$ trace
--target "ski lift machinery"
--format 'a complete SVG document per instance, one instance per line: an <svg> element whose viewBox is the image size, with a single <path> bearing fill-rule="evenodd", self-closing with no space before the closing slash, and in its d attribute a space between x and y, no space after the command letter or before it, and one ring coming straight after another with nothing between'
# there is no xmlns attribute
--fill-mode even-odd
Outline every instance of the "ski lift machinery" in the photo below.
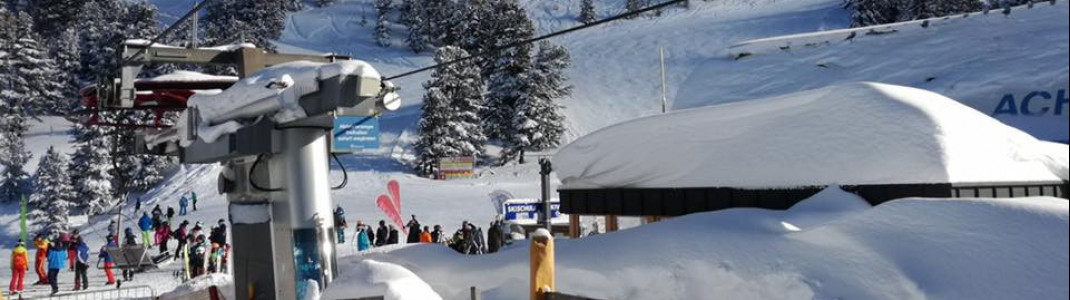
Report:
<svg viewBox="0 0 1070 300"><path fill-rule="evenodd" d="M252 47L186 49L141 42L128 42L121 45L122 63L118 78L83 90L83 103L92 110L101 111L116 110L187 111L179 121L191 130L181 135L178 129L159 126L140 126L136 136L135 153L175 156L184 164L221 164L225 167L218 180L218 192L226 195L233 224L234 277L238 299L303 299L304 294L325 288L337 273L334 222L330 219L334 205L330 196L329 159L332 155L331 135L336 119L346 116L373 116L400 108L400 98L391 84L378 77L341 74L334 77L317 79L318 91L301 97L298 102L308 117L282 123L254 116L272 114L274 110L250 111L216 120L202 120L194 108L186 108L186 101L199 90L224 89L234 84L234 80L147 82L136 79L143 67L150 64L167 63L190 65L223 65L236 66L241 79L267 67L298 61L332 63L351 59L345 56L321 55L274 54ZM215 124L239 119L259 120L209 143L197 137L195 128L206 121Z"/></svg>

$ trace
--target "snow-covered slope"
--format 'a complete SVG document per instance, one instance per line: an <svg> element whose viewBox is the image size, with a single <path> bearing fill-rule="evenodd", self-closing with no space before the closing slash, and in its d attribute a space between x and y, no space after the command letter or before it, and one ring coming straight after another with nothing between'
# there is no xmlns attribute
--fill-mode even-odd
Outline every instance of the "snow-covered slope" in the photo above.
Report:
<svg viewBox="0 0 1070 300"><path fill-rule="evenodd" d="M900 200L869 209L859 206L861 200L835 190L823 193L788 212L743 209L687 216L618 233L556 243L557 290L602 299L935 299L1062 299L1068 296L1068 206L1066 200L1046 198L1003 200L942 200L912 199ZM365 263L365 259L403 266L425 281L446 299L467 299L468 286L477 286L487 300L514 300L527 295L528 279L527 245L517 245L497 254L477 257L462 256L438 245L421 245L383 253L374 253L342 260L339 288L347 293L326 292L338 300L371 295L381 290L358 288L373 286L366 277L375 264Z"/></svg>
<svg viewBox="0 0 1070 300"><path fill-rule="evenodd" d="M872 83L852 83L774 97L680 111L618 124L588 135L561 149L554 159L559 166L558 174L567 189L610 188L696 188L700 187L789 188L804 186L892 184L1059 182L1067 178L1065 162L1057 163L1070 149L1066 146L1049 148L1047 144L940 94L914 88Z"/></svg>
<svg viewBox="0 0 1070 300"><path fill-rule="evenodd" d="M1005 16L1001 11L942 19L910 22L896 25L808 34L744 42L727 49L726 53L702 63L684 83L674 105L678 110L715 104L762 98L843 83L869 81L909 86L934 91L950 97L1042 139L1067 142L1070 111L1067 92L1070 57L1070 2L1040 3L1031 8L1018 7Z"/></svg>

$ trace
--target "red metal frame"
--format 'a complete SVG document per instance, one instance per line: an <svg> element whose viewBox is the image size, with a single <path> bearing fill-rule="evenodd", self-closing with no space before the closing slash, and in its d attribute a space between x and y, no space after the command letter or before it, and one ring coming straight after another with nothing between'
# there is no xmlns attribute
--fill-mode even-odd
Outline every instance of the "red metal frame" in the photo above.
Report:
<svg viewBox="0 0 1070 300"><path fill-rule="evenodd" d="M164 113L169 112L184 111L187 107L188 100L198 91L206 90L225 89L233 85L236 81L228 80L217 80L215 81L177 82L161 81L139 81L135 83L135 88L138 92L135 98L134 106L129 108L107 107L102 107L97 94L97 86L90 86L81 90L82 104L91 115L85 124L93 126L99 126L133 128L168 128L172 127L161 124ZM122 111L125 110L141 110L152 111L156 117L153 125L137 124L125 124L103 123L99 121L99 114L103 111Z"/></svg>

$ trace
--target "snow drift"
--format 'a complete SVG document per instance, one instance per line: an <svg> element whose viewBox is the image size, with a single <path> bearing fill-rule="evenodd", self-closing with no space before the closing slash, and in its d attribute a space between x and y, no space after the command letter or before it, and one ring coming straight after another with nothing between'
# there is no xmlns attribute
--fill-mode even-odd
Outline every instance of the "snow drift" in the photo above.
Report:
<svg viewBox="0 0 1070 300"><path fill-rule="evenodd" d="M332 287L325 292L322 299L353 299L355 295L370 295L385 296L385 300L442 300L441 296L436 293L422 280L410 271L401 266L393 264L377 262L372 260L364 260L362 261L354 262L355 266L341 265L340 279L332 283Z"/></svg>
<svg viewBox="0 0 1070 300"><path fill-rule="evenodd" d="M1070 4L1066 0L1016 8L1006 15L999 11L854 29L838 30L746 41L727 48L726 53L699 64L681 87L673 104L676 110L762 98L858 81L871 81L915 87L940 93L1044 140L1065 142L1070 140L1067 95L1070 82Z"/></svg>
<svg viewBox="0 0 1070 300"><path fill-rule="evenodd" d="M1049 145L944 96L919 89L872 83L855 83L835 86L783 96L682 111L619 124L584 137L560 150L554 160L565 189L607 188L697 188L701 187L786 188L809 186L891 184L1060 182L1067 177L1064 161L1068 147Z"/></svg>
<svg viewBox="0 0 1070 300"><path fill-rule="evenodd" d="M832 188L786 212L744 209L692 215L616 233L557 243L558 288L562 291L600 299L869 299L1062 299L1070 296L1066 283L1070 272L1068 241L1068 204L1064 199L1044 198L988 200L980 199L905 199L870 208L843 192ZM342 259L342 266L353 266L340 281L349 283L348 275L372 272L374 265L359 263L365 259L397 264L411 270L447 299L465 298L469 286L477 286L487 300L513 300L523 298L527 291L527 246L521 243L492 256L462 256L438 245L424 245ZM806 218L796 229L785 225ZM351 297L374 296L366 293L346 295Z"/></svg>

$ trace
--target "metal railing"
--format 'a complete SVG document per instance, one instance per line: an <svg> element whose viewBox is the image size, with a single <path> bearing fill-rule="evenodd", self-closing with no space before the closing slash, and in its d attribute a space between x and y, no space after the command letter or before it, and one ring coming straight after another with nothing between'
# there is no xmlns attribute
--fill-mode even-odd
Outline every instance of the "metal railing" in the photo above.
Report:
<svg viewBox="0 0 1070 300"><path fill-rule="evenodd" d="M156 298L157 294L153 288L148 286L136 286L117 289L79 292L60 294L53 296L27 297L12 298L11 300L42 300L46 299L51 300L87 300L110 299L137 300L151 300Z"/></svg>

